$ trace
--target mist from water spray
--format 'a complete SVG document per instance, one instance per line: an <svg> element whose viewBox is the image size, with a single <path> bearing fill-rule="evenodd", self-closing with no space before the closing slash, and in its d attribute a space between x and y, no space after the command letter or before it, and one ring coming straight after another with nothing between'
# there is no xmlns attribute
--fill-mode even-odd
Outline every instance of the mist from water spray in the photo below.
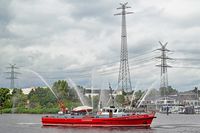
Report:
<svg viewBox="0 0 200 133"><path fill-rule="evenodd" d="M93 83L94 85L94 75L96 70L94 69L92 70L91 79L91 95L92 93L91 98L91 102L93 109L94 107L94 100L93 96L94 90Z"/></svg>
<svg viewBox="0 0 200 133"><path fill-rule="evenodd" d="M72 85L76 92L81 102L81 104L85 106L85 105L89 106L88 102L84 99L84 97L81 93L79 89L78 89L76 85L73 81L74 80L68 79L69 83ZM30 69L22 69L25 71L31 72L32 73L41 79L44 83L51 91L58 101L60 99L58 97L51 87L42 76L38 73Z"/></svg>
<svg viewBox="0 0 200 133"><path fill-rule="evenodd" d="M84 95L79 91L81 90L77 88L77 86L73 80L69 78L68 81L72 86L75 90L80 100L82 105L85 106L89 106L88 101L87 103L86 99L84 99Z"/></svg>
<svg viewBox="0 0 200 133"><path fill-rule="evenodd" d="M16 108L17 98L18 97L14 96L12 98L12 103L13 101L11 112L12 114L15 113Z"/></svg>
<svg viewBox="0 0 200 133"><path fill-rule="evenodd" d="M138 106L135 108L139 108L144 100L145 100L146 96L150 93L151 89L153 89L154 86L158 83L158 79L156 79L151 85L144 93L140 100L137 101L140 103L135 104Z"/></svg>
<svg viewBox="0 0 200 133"><path fill-rule="evenodd" d="M135 94L139 84L137 81L136 84L134 88L134 91L132 95L131 102L129 107L131 110L132 103L133 105L133 100L135 96Z"/></svg>
<svg viewBox="0 0 200 133"><path fill-rule="evenodd" d="M108 91L106 90L101 89L100 93L100 97L99 104L101 104L103 108L104 107L106 106L108 101L109 101L109 96L110 98Z"/></svg>
<svg viewBox="0 0 200 133"><path fill-rule="evenodd" d="M144 91L144 92L140 98L137 102L136 104L136 108L139 108L141 103L142 103L145 98L146 92L147 94L148 89Z"/></svg>
<svg viewBox="0 0 200 133"><path fill-rule="evenodd" d="M104 88L105 80L104 78L102 79L101 80L100 92L98 104L98 108L99 110L103 107L105 107L107 102L108 102L109 96L109 95L106 89L101 89Z"/></svg>
<svg viewBox="0 0 200 133"><path fill-rule="evenodd" d="M59 100L58 96L57 96L51 87L42 76L38 73L30 69L22 69L24 70L32 73L41 79L43 82L51 91L56 98L58 100Z"/></svg>
<svg viewBox="0 0 200 133"><path fill-rule="evenodd" d="M111 100L112 99L110 95L109 94L109 99L106 105L107 106L108 106ZM118 85L115 87L115 89L112 94L113 94L117 91ZM114 99L115 101L115 98Z"/></svg>

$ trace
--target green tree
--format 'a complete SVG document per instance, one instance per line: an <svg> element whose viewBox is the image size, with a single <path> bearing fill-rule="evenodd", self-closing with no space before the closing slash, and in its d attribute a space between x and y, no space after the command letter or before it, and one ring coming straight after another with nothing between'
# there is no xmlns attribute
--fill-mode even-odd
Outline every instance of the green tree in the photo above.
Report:
<svg viewBox="0 0 200 133"><path fill-rule="evenodd" d="M13 107L25 107L27 104L27 97L23 92L21 89L14 88L12 92L12 99Z"/></svg>
<svg viewBox="0 0 200 133"><path fill-rule="evenodd" d="M20 89L14 88L12 92L12 95L22 95L23 93L24 92Z"/></svg>
<svg viewBox="0 0 200 133"><path fill-rule="evenodd" d="M176 89L174 89L170 86L166 87L162 87L160 88L160 92L161 96L165 96L175 94L178 92Z"/></svg>
<svg viewBox="0 0 200 133"><path fill-rule="evenodd" d="M63 80L59 80L55 82L54 81L53 88L52 86L53 90L59 98L59 99L63 100L68 98L69 94L69 86L67 82L68 81Z"/></svg>
<svg viewBox="0 0 200 133"><path fill-rule="evenodd" d="M137 101L141 98L144 93L144 91L140 90L139 90L135 92L135 100Z"/></svg>
<svg viewBox="0 0 200 133"><path fill-rule="evenodd" d="M125 99L124 95L118 95L115 97L115 101L119 104L123 105L125 101Z"/></svg>
<svg viewBox="0 0 200 133"><path fill-rule="evenodd" d="M50 90L49 88L43 88L39 87L35 89L32 89L28 96L29 102L29 106L32 108L39 108L50 107L57 106L57 100Z"/></svg>
<svg viewBox="0 0 200 133"><path fill-rule="evenodd" d="M10 90L6 88L0 88L0 107L5 108L10 108L12 106L11 101L10 97L11 98Z"/></svg>
<svg viewBox="0 0 200 133"><path fill-rule="evenodd" d="M93 96L93 106L94 110L96 110L97 112L99 101L99 96Z"/></svg>

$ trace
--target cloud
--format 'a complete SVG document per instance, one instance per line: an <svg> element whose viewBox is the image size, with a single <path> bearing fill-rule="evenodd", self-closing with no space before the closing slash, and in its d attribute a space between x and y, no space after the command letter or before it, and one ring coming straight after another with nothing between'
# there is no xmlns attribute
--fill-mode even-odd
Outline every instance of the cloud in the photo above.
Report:
<svg viewBox="0 0 200 133"><path fill-rule="evenodd" d="M8 70L4 67L10 63L14 63L25 68L32 69L40 73L51 83L58 79L72 76L77 83L87 87L91 86L91 74L93 69L101 69L106 68L107 72L102 73L96 72L94 84L95 87L103 86L103 88L107 88L107 82L111 82L116 85L118 73L119 65L118 61L120 56L121 16L114 16L112 15L121 11L116 9L121 1L105 0L98 1L90 0L81 1L77 0L2 0L0 3L0 53L4 56L0 56L0 64L1 78L0 86L4 86L9 87L9 81L5 79L6 75L3 72ZM200 34L199 15L200 8L198 8L199 0L171 0L167 1L153 0L135 0L128 3L132 7L127 11L134 11L133 15L127 15L127 25L129 60L131 71L131 78L133 85L139 82L142 89L148 88L156 78L155 75L159 77L160 69L154 66L160 62L152 58L160 55L160 52L151 52L160 47L157 41L169 42L168 49L172 50L173 54L169 53L169 56L175 58L198 58L200 48L199 46L200 40L198 36ZM195 72L191 69L171 69L168 70L169 74L169 83L178 89L182 90L192 88L197 82L199 72ZM35 85L42 85L41 81L35 79L30 82L27 77L33 78L33 74L21 72L19 87ZM191 66L198 67L200 62L180 60L175 61L170 61L169 64L175 66ZM186 72L184 76L181 73Z"/></svg>
<svg viewBox="0 0 200 133"><path fill-rule="evenodd" d="M9 31L7 28L7 26L11 20L12 18L12 13L10 11L10 4L11 0L1 0L0 3L0 39L3 38L8 38L13 36L14 35L10 32Z"/></svg>

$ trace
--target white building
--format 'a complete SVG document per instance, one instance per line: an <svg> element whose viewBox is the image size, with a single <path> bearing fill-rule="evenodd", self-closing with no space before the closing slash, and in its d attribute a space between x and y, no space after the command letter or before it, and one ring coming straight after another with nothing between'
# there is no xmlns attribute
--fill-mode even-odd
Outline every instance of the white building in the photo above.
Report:
<svg viewBox="0 0 200 133"><path fill-rule="evenodd" d="M32 91L30 90L35 89L35 87L32 87L28 88L23 88L21 89L23 93L23 94L27 95ZM8 89L10 90L10 94L12 94L13 90L14 89Z"/></svg>

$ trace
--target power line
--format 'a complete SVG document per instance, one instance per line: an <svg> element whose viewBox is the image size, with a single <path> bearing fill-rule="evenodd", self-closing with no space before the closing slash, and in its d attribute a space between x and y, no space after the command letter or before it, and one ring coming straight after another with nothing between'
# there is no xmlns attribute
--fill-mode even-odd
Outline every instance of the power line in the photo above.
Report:
<svg viewBox="0 0 200 133"><path fill-rule="evenodd" d="M120 62L118 61L112 61L114 62L99 64L100 65L95 65L83 67L81 67L74 69L64 70L60 70L44 71L36 71L39 73L61 73L66 74L77 73L81 74L79 73L84 73L90 71L91 71L92 68L98 68L96 69L100 68L100 69L104 67L111 67L117 64L118 63ZM149 51L141 55L133 56L129 59L129 62L133 64L134 65L136 65L140 63L141 61L141 63L145 61L144 60L154 59L155 56L154 55L145 57L143 56L146 55L153 53L153 51Z"/></svg>
<svg viewBox="0 0 200 133"><path fill-rule="evenodd" d="M200 69L200 67L187 66L186 67L184 66L174 66L171 68L177 68L190 69Z"/></svg>
<svg viewBox="0 0 200 133"><path fill-rule="evenodd" d="M65 78L70 77L74 79L78 79L91 78L91 70L89 71L85 71L81 73L72 73L70 72L66 73L62 71L61 70L62 74L66 74L68 75L60 76L53 76L53 77L48 75L48 76L43 75L45 79L67 79ZM118 72L118 66L117 65L107 68L105 69L107 70L102 70L98 69L97 72L98 75L103 76L115 74ZM152 58L148 59L144 59L139 61L139 59L137 63L135 61L133 65L131 65L130 70L134 70L133 69L135 70L144 66L147 66L147 63L153 63L153 59L155 58ZM34 77L32 76L27 78L31 79L35 79L33 78L37 79L38 78L34 76ZM55 72L60 72L58 71L57 71Z"/></svg>
<svg viewBox="0 0 200 133"><path fill-rule="evenodd" d="M174 60L187 61L200 61L200 59L194 58L173 58Z"/></svg>

